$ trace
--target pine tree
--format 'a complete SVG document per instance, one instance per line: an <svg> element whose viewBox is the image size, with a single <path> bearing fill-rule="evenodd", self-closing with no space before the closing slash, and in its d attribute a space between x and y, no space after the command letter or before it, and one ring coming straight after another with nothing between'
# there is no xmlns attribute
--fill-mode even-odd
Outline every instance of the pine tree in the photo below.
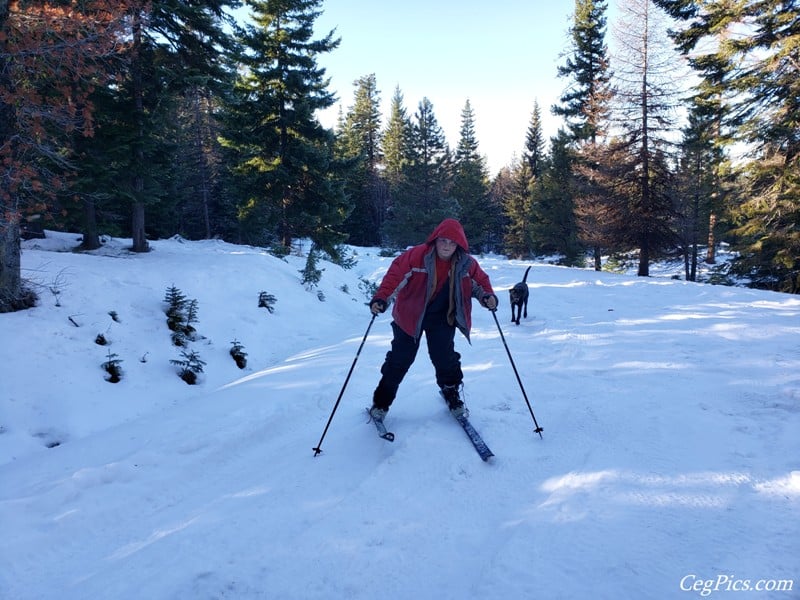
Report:
<svg viewBox="0 0 800 600"><path fill-rule="evenodd" d="M209 239L215 236L231 239L235 237L235 209L225 196L222 177L223 163L222 151L218 140L221 133L221 124L218 115L220 108L220 96L208 87L194 86L180 96L176 109L175 119L178 125L174 163L174 186L176 231L188 239Z"/></svg>
<svg viewBox="0 0 800 600"><path fill-rule="evenodd" d="M696 96L690 108L687 125L684 129L677 172L676 190L673 207L676 217L675 231L684 259L685 275L686 281L695 281L697 274L699 247L702 240L710 238L708 225L712 221L711 216L715 210L716 193L719 189L721 156L720 148L715 143L716 118L714 114L707 112Z"/></svg>
<svg viewBox="0 0 800 600"><path fill-rule="evenodd" d="M579 160L574 161L573 169L576 175L574 182L576 189L574 196L574 210L579 240L591 253L595 270L599 272L602 268L602 255L604 251L609 252L628 249L633 242L628 237L628 200L636 194L637 182L630 175L636 172L634 162L626 143L618 140L589 143L582 144Z"/></svg>
<svg viewBox="0 0 800 600"><path fill-rule="evenodd" d="M601 134L607 120L609 111L609 102L612 95L610 65L607 47L605 42L607 6L605 0L575 0L575 9L573 26L570 30L572 53L564 65L558 67L558 76L569 77L573 80L560 98L560 104L553 107L553 113L567 118L567 125L574 140L595 142L597 138Z"/></svg>
<svg viewBox="0 0 800 600"><path fill-rule="evenodd" d="M574 210L574 193L573 156L571 136L562 129L550 143L550 154L544 164L541 174L536 181L531 210L532 214L531 233L534 249L542 253L553 253L561 256L561 261L567 265L583 266L582 253L582 246L578 240L578 233Z"/></svg>
<svg viewBox="0 0 800 600"><path fill-rule="evenodd" d="M242 55L243 73L237 83L229 106L224 142L235 158L235 170L241 176L240 188L246 195L240 210L250 231L258 235L265 231L277 237L283 248L289 248L294 238L309 237L322 248L331 248L343 240L345 236L338 230L349 211L333 156L334 134L319 123L315 113L332 105L334 101L324 70L317 65L317 57L335 49L339 43L332 31L320 39L312 40L314 22L319 15L320 0L245 0L250 10L252 23L247 25L241 41L247 51ZM258 243L270 240L254 238Z"/></svg>
<svg viewBox="0 0 800 600"><path fill-rule="evenodd" d="M543 167L543 163L545 155L545 143L542 125L541 111L539 106L538 101L534 101L534 105L526 135L525 148L523 154L523 158L528 164L531 176L534 179L540 177Z"/></svg>
<svg viewBox="0 0 800 600"><path fill-rule="evenodd" d="M700 90L716 112L719 136L724 141L728 132L751 149L753 160L742 168L746 188L742 192L744 201L732 214L741 224L735 231L740 258L735 262L735 270L751 278L753 285L800 294L800 237L797 224L800 216L800 145L797 140L800 136L800 69L797 58L797 39L800 34L800 10L796 3L777 0L735 3L719 0L704 3L702 7L686 0L655 0L684 25L674 36L682 52L692 55L691 63L703 79Z"/></svg>
<svg viewBox="0 0 800 600"><path fill-rule="evenodd" d="M671 200L665 195L663 160L669 145L667 134L673 126L673 116L678 100L678 91L675 86L676 57L666 36L667 27L663 16L650 0L627 0L621 6L623 15L617 30L620 52L617 57L619 84L617 96L618 102L618 123L632 160L629 175L636 184L628 201L629 229L639 253L638 276L648 276L651 259L661 248L672 241L668 221Z"/></svg>
<svg viewBox="0 0 800 600"><path fill-rule="evenodd" d="M613 214L614 197L601 195L607 188L597 184L603 174L597 172L603 162L598 152L606 147L602 141L607 131L613 90L611 83L610 61L606 41L606 1L576 0L572 26L570 30L571 52L564 65L558 67L558 77L570 78L570 83L560 99L560 104L552 107L553 114L566 117L569 133L575 152L569 152L567 148L553 150L554 155L558 152L568 163L572 176L562 183L562 191L570 190L577 238L593 252L595 269L600 270L602 247L610 243L608 231L614 228L613 223L603 223L603 217ZM575 238L568 235L567 254L571 255L575 250ZM558 190L552 188L552 179L548 195L559 194ZM563 179L565 174L559 173L555 178Z"/></svg>
<svg viewBox="0 0 800 600"><path fill-rule="evenodd" d="M671 36L681 53L686 56L689 64L700 75L700 82L695 88L690 107L693 117L692 129L697 130L702 127L703 131L699 133L712 144L714 151L706 157L714 177L712 186L709 191L708 235L705 261L709 264L715 264L716 230L718 226L718 215L724 214L729 199L724 182L724 174L729 169L728 151L734 140L735 129L739 127L734 104L730 101L731 77L734 71L735 40L738 36L736 11L730 2L709 2L704 5L701 15L697 5L691 7L682 0L654 0L656 4L667 11L672 17L682 21L692 19L691 23L683 29L671 29Z"/></svg>
<svg viewBox="0 0 800 600"><path fill-rule="evenodd" d="M404 103L403 95L399 87L396 87L391 100L389 117L383 135L383 179L387 185L387 198L386 211L382 231L382 241L389 241L391 237L389 223L390 216L394 211L397 196L403 180L403 169L409 159L408 154L412 127Z"/></svg>
<svg viewBox="0 0 800 600"><path fill-rule="evenodd" d="M0 2L0 182L0 312L30 307L36 296L24 287L20 267L20 227L23 217L48 219L54 201L66 188L67 178L75 167L70 141L72 135L90 136L94 131L94 108L89 99L92 86L106 84L104 65L118 54L124 2L112 3L98 0L75 5L56 3Z"/></svg>
<svg viewBox="0 0 800 600"><path fill-rule="evenodd" d="M343 119L338 132L338 142L343 159L351 161L353 165L346 175L346 190L353 205L353 210L344 225L345 229L349 235L349 242L356 245L372 246L380 244L382 227L386 212L387 193L385 184L380 176L378 167L382 160L381 131L380 93L377 87L375 74L359 78L355 83L354 104Z"/></svg>
<svg viewBox="0 0 800 600"><path fill-rule="evenodd" d="M401 246L417 243L445 218L459 216L458 205L452 197L451 155L443 132L435 116L432 103L426 98L422 98L412 123L406 156L401 168L401 178L393 195L392 211L387 226L392 242Z"/></svg>
<svg viewBox="0 0 800 600"><path fill-rule="evenodd" d="M526 217L526 243L531 251L543 250L547 245L542 240L547 236L546 231L549 226L549 220L547 214L549 212L543 192L542 179L542 173L545 168L545 162L544 142L540 109L537 101L535 100L530 122L526 134L525 146L522 156L522 160L526 167L525 172L529 178L527 185L527 190L530 197L528 203L528 213Z"/></svg>
<svg viewBox="0 0 800 600"><path fill-rule="evenodd" d="M532 200L531 187L532 178L528 162L523 160L514 164L509 171L507 185L502 197L505 222L503 242L504 252L513 257L520 259L528 256L531 251L531 240L530 233Z"/></svg>
<svg viewBox="0 0 800 600"><path fill-rule="evenodd" d="M455 155L453 185L452 195L460 207L461 222L473 251L478 252L489 249L494 219L492 213L492 206L488 203L489 185L488 170L485 159L479 154L477 137L475 131L475 116L469 100L467 100L461 114L461 124L460 135Z"/></svg>
<svg viewBox="0 0 800 600"><path fill-rule="evenodd" d="M131 232L134 252L148 251L145 217L146 210L164 210L158 205L170 197L173 141L176 135L171 120L176 94L203 81L223 77L222 50L229 46L229 39L222 27L226 17L225 8L231 0L212 0L198 4L189 0L137 0L129 12L131 45L126 72L127 78L119 88L119 102L123 105L130 141L128 161L119 165L120 180L129 182L118 191L122 197L129 198L132 206Z"/></svg>

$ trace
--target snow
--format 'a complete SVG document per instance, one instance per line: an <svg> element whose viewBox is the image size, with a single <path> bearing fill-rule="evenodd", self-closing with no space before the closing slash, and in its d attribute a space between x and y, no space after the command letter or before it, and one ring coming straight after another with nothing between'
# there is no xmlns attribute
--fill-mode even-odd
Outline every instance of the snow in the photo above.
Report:
<svg viewBox="0 0 800 600"><path fill-rule="evenodd" d="M494 256L480 257L502 301L497 316L544 438L539 439L491 313L475 305L472 345L458 336L472 421L497 457L483 463L437 395L427 354L423 348L386 420L397 441L382 441L364 417L390 340L389 314L375 319L318 455L313 454L370 322L362 280L377 282L391 261L373 249L354 248L357 265L348 271L326 262L319 287L307 290L301 283L302 254L279 259L259 249L213 241L157 240L149 254L129 253L130 240L110 239L94 253L74 253L77 235L48 232L48 239L24 242L23 274L39 285L39 307L0 317L0 527L0 597L11 599L369 599L686 598L716 595L752 598L800 598L800 298L775 293L535 264L528 277L531 293L527 320L511 325L507 291L530 264ZM197 386L184 384L170 360L181 358L166 326L163 298L172 285L199 303L198 339L189 345L207 364ZM109 384L100 366L112 352L122 361L123 380ZM248 366L240 371L228 353L236 339L248 354ZM274 314L257 305L262 290L277 297ZM100 332L112 343L96 345Z"/></svg>

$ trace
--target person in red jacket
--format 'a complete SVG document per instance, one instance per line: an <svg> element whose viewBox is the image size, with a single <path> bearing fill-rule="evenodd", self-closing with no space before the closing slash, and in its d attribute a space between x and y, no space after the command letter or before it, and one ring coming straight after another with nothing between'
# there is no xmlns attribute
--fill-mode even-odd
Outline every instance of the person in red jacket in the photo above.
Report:
<svg viewBox="0 0 800 600"><path fill-rule="evenodd" d="M459 393L463 378L459 353L455 351L454 340L456 327L469 340L471 325L471 301L474 296L487 310L497 309L497 301L488 276L468 252L468 241L461 225L456 219L445 219L434 230L423 244L412 247L394 259L370 303L371 312L375 315L383 312L393 300L392 318L393 341L381 369L382 376L374 392L370 416L376 420L383 420L395 398L399 385L414 361L424 331L429 355L435 370L436 380L451 411L456 417L465 414L466 409Z"/></svg>

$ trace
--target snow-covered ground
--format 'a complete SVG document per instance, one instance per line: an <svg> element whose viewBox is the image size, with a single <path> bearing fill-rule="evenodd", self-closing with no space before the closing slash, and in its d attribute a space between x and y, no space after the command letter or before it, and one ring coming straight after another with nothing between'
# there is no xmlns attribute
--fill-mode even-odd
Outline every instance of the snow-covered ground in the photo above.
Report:
<svg viewBox="0 0 800 600"><path fill-rule="evenodd" d="M320 285L308 291L301 283L302 255L278 259L258 249L219 242L157 241L148 255L127 253L128 240L109 240L100 252L75 254L76 235L49 233L47 239L24 242L23 275L39 284L40 304L32 310L0 316L0 597L11 600L78 599L439 599L800 598L800 298L791 295L535 264L528 278L531 294L528 318L511 325L507 289L521 278L527 263L489 256L481 259L502 301L497 315L542 432L539 439L491 313L475 305L472 346L458 336L473 423L496 455L490 464L481 461L438 397L426 352L422 349L386 421L397 441L382 441L364 416L390 339L389 314L375 320L318 456L313 455L370 320L362 280L377 282L390 262L375 250L355 249L358 264L348 271L326 262ZM171 285L198 302L197 340L189 345L206 364L197 386L184 384L170 360L182 358L167 329L163 298ZM107 383L101 365L112 353L122 363L122 382ZM228 354L234 339L243 345L249 365L241 371ZM273 314L257 305L261 291L276 297ZM94 343L102 333L111 345Z"/></svg>

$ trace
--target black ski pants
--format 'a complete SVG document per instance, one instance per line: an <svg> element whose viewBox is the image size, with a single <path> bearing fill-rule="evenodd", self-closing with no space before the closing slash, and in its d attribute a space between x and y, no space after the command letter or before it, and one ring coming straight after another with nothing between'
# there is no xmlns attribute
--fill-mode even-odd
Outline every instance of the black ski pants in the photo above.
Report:
<svg viewBox="0 0 800 600"><path fill-rule="evenodd" d="M426 338L428 353L435 370L437 384L441 387L447 385L460 385L463 378L459 353L455 351L454 342L456 327L448 324L445 311L427 312L423 320L422 331ZM415 359L421 342L422 334L418 340L409 335L392 321L393 337L390 349L381 368L382 375L373 397L373 405L386 410L394 400L399 386Z"/></svg>

